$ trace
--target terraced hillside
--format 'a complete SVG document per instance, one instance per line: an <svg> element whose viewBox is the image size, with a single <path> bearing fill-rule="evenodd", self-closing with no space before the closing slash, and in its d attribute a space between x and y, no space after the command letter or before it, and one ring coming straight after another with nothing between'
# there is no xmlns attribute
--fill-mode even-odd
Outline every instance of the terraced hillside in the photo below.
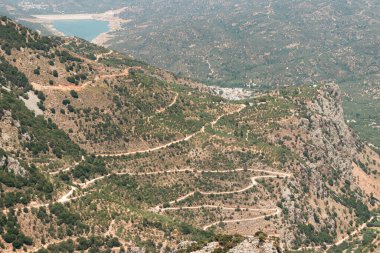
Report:
<svg viewBox="0 0 380 253"><path fill-rule="evenodd" d="M3 17L0 28L0 114L1 118L0 183L1 187L0 246L2 251L53 252L129 252L190 252L211 247L211 252L225 252L257 243L271 248L300 250L304 247L317 251L339 247L356 247L363 238L354 236L363 234L372 240L365 244L368 249L377 245L378 235L376 231L367 232L366 226L376 226L380 158L377 153L362 143L345 123L341 103L342 95L337 85L323 85L281 89L244 100L232 102L211 94L208 88L190 80L178 78L166 71L157 69L113 51L98 47L76 38L43 37Z"/></svg>
<svg viewBox="0 0 380 253"><path fill-rule="evenodd" d="M135 0L121 1L95 0L69 1L47 0L4 0L0 5L0 12L16 17L24 23L27 18L29 26L35 27L44 32L51 29L46 23L29 16L35 14L66 14L114 12L118 20L124 20L106 34L99 36L96 42L146 61L150 64L167 69L181 76L195 78L210 85L234 87L244 87L250 90L274 89L278 86L337 83L346 94L344 105L346 121L362 138L379 151L380 145L379 134L380 119L374 113L380 110L378 95L379 57L378 43L379 39L379 0L342 1L338 0L311 1L299 0L288 1L236 0L229 1L209 0L183 0L179 1Z"/></svg>

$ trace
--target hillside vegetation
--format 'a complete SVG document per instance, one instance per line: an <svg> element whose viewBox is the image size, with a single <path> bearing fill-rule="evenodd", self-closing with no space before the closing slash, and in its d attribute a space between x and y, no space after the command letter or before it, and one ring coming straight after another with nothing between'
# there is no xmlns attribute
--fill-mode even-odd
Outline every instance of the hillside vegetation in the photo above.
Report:
<svg viewBox="0 0 380 253"><path fill-rule="evenodd" d="M380 2L376 0L340 1L325 0L312 2L303 0L284 1L278 0L265 1L233 0L226 2L215 0L202 1L198 0L169 0L164 2L156 0L132 0L126 1L96 0L70 1L46 0L25 2L21 0L4 0L0 5L4 13L10 13L22 21L33 14L88 13L98 13L116 9L118 18L125 19L121 27L108 33L106 40L101 39L96 41L111 48L143 60L155 66L167 69L183 77L190 77L211 85L234 87L244 87L252 91L273 89L279 86L314 84L337 83L346 94L344 106L346 119L351 127L366 141L379 150L380 145L379 134L380 119L372 113L379 111L379 57L378 43L380 34L378 28ZM43 31L47 30L31 18L28 25Z"/></svg>
<svg viewBox="0 0 380 253"><path fill-rule="evenodd" d="M212 94L204 86L189 79L183 79L120 54L75 38L42 37L4 17L1 22L0 45L0 130L0 208L0 251L55 252L174 252L193 252L200 249L211 248L211 252L225 252L249 244L275 249L301 250L304 246L317 251L359 247L361 241L366 249L378 244L378 232L364 227L377 227L377 205L380 176L380 157L356 136L346 124L343 114L341 90L335 85L320 85L283 88L238 101L229 101Z"/></svg>

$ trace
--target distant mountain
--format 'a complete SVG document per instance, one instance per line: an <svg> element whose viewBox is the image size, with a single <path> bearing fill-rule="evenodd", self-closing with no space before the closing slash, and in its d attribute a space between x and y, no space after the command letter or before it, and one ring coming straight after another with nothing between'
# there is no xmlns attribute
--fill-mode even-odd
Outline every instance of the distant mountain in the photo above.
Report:
<svg viewBox="0 0 380 253"><path fill-rule="evenodd" d="M0 251L14 252L240 252L300 250L304 247L316 251L337 252L352 247L361 252L374 248L378 243L377 230L370 228L379 226L377 207L379 198L380 157L347 126L342 107L342 93L337 85L305 85L258 93L243 100L230 101L217 95L223 89L215 89L130 58L118 52L103 48L77 38L44 37L3 16L0 21L0 205Z"/></svg>

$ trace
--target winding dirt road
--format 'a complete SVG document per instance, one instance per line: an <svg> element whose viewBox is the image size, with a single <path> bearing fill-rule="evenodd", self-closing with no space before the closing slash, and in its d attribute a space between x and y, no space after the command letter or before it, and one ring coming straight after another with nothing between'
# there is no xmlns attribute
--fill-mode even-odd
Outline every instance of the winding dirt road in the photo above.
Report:
<svg viewBox="0 0 380 253"><path fill-rule="evenodd" d="M165 112L168 108L172 107L177 101L179 94L180 93L175 92L175 96L172 102L167 106L160 109L155 112L157 113L161 113Z"/></svg>
<svg viewBox="0 0 380 253"><path fill-rule="evenodd" d="M140 173L132 172L124 172L114 173L102 176L91 180L85 183L80 184L80 188L84 189L97 181L101 180L108 177L112 175L119 175L142 176L163 174L172 173L186 173L190 172L195 173L231 173L245 171L266 173L271 175L267 175L255 176L251 177L251 184L241 189L233 191L216 192L214 191L209 192L199 191L194 191L189 193L174 200L169 202L170 205L183 201L192 196L197 192L203 195L223 195L239 193L244 192L252 188L258 184L256 180L264 178L279 178L292 177L292 175L288 173L265 170L257 169L246 169L224 170L207 170L205 171L189 169L184 169L180 170L172 170ZM248 221L252 221L262 219L269 216L277 215L281 213L281 209L277 208L248 208L249 211L270 212L270 213L263 215L255 217L243 219L227 220L221 221L224 223L230 223ZM162 208L162 204L160 204L150 209L150 210L156 212L161 212L185 209L217 208L227 210L233 210L237 208L230 207L210 205L194 206L176 207L172 207ZM211 227L219 223L220 221L203 226L203 229L206 230ZM60 198L69 201L74 198L69 199L64 197ZM241 209L247 209L246 207Z"/></svg>
<svg viewBox="0 0 380 253"><path fill-rule="evenodd" d="M351 233L333 244L327 244L326 246L326 250L322 251L325 253L331 248L334 246L338 246L347 241L353 236L357 235L359 233L364 229L368 227L368 223L372 222L373 220L376 216L372 216L368 221L364 223ZM310 246L306 247L301 247L297 249L292 249L292 251L296 251L313 250L320 250L323 248L320 246Z"/></svg>
<svg viewBox="0 0 380 253"><path fill-rule="evenodd" d="M129 172L112 173L95 178L87 182L78 185L78 187L72 185L69 192L66 193L56 201L52 203L66 203L82 197L86 195L86 193L76 197L71 197L78 188L84 189L96 182L112 175L154 175L168 173L193 172L194 173L232 173L242 171L250 171L266 173L271 175L255 176L251 178L251 183L247 186L241 189L233 191L216 192L214 191L208 192L196 191L203 195L224 195L245 192L258 184L256 180L262 178L279 178L290 177L291 175L287 173L256 169L246 169L224 170L210 170L202 171L190 169L184 169L180 170L161 171L141 173ZM116 154L99 154L96 156L105 157L109 157L131 155L141 153L145 153L163 149L177 143L184 141L188 141L196 135L205 131L205 125L200 130L184 138L156 147L139 151L135 151ZM249 208L250 211L273 212L261 216L244 219L228 220L222 221L225 223L231 223L236 222L258 220L266 217L269 215L274 215L282 212L277 208L265 208L261 209ZM226 210L232 210L232 207L218 206L207 205L192 207L174 207L162 208L158 205L150 210L157 212L173 210L186 209L215 208L220 208ZM239 112L245 108L245 105L241 105L236 111L232 111L221 115L208 124L213 128L222 117ZM195 190L168 203L173 204L185 200L195 194ZM62 171L68 171L74 167L76 163L75 162L74 166L53 172L49 173L51 175L55 175ZM49 205L49 203L44 204L29 204L29 208L33 207L36 208ZM214 222L216 223L209 224L203 227L205 230L219 223L220 222ZM169 106L171 106L176 102L178 95L177 95L174 100Z"/></svg>
<svg viewBox="0 0 380 253"><path fill-rule="evenodd" d="M127 156L131 155L148 153L154 151L160 150L168 147L174 144L181 143L179 142L187 141L191 139L198 134L202 133L205 131L205 127L207 124L204 126L198 131L181 139L176 140L156 147L142 150L126 152L109 154L96 154L96 156L101 157L114 157ZM242 103L238 109L238 110L226 113L218 116L214 121L210 122L211 127L215 127L213 126L223 117L240 112L242 110L247 106L243 104Z"/></svg>
<svg viewBox="0 0 380 253"><path fill-rule="evenodd" d="M78 165L79 165L79 162L75 162L72 166L62 169L56 170L58 171L49 172L49 175L54 175L52 176L59 174L60 172L64 172L69 171L74 168Z"/></svg>
<svg viewBox="0 0 380 253"><path fill-rule="evenodd" d="M82 197L87 194L86 193L82 195L75 197L71 197L74 193L74 192L78 190L78 188L74 186L71 186L69 191L63 195L57 200L52 202L44 203L38 203L32 202L25 206L23 207L29 209L33 208L48 207L50 204L59 203L63 204ZM8 208L4 208L6 209L2 209L2 213L5 214L7 214L9 210Z"/></svg>
<svg viewBox="0 0 380 253"><path fill-rule="evenodd" d="M57 200L57 203L66 203L74 199L75 198L70 198L73 194L78 188L74 186L71 186L71 190L67 193L61 197Z"/></svg>
<svg viewBox="0 0 380 253"><path fill-rule="evenodd" d="M110 50L110 51L106 53L96 54L96 59L97 63L100 59L101 58L105 58L103 57L111 54L115 52L112 50Z"/></svg>
<svg viewBox="0 0 380 253"><path fill-rule="evenodd" d="M177 140L152 148L141 150L128 152L109 154L97 154L94 156L101 157L114 157L127 156L131 155L148 153L154 151L155 151L166 148L174 144L181 143L179 142L187 141L194 137L196 135L205 131L203 126L200 130L182 139Z"/></svg>
<svg viewBox="0 0 380 253"><path fill-rule="evenodd" d="M94 79L86 82L81 85L69 84L49 85L42 85L38 83L34 82L31 82L31 84L35 90L44 91L48 90L63 91L67 91L74 90L78 92L97 81L106 79L111 78L125 76L123 77L128 77L129 75L129 70L132 69L141 69L141 67L129 67L123 70L123 72L111 74L104 74L99 76L95 76Z"/></svg>
<svg viewBox="0 0 380 253"><path fill-rule="evenodd" d="M277 208L278 209L264 209L260 211L264 211L275 210L275 212L273 213L267 214L260 216L250 218L242 219L225 220L216 222L203 226L203 230L206 230L213 226L214 226L220 223L220 222L225 223L235 223L247 221L253 221L263 219L270 216L280 215L281 213L281 209Z"/></svg>
<svg viewBox="0 0 380 253"><path fill-rule="evenodd" d="M192 196L196 193L203 195L223 195L239 193L244 192L252 188L258 184L256 180L263 178L280 178L291 177L292 175L287 173L270 171L265 170L247 169L237 169L235 170L227 170L219 171L215 170L211 171L195 171L202 173L229 173L241 171L250 171L267 173L272 175L255 176L251 178L251 182L248 186L238 190L232 191L217 192L213 191L209 192L199 191L194 191L189 193L174 200L169 202L170 205L183 201ZM272 212L268 214L244 219L240 219L226 220L215 222L204 226L203 229L206 230L215 225L219 224L220 222L227 223L233 223L247 221L252 221L262 219L269 216L278 215L281 213L281 209L277 208L248 208L249 211ZM234 210L237 208L230 207L210 205L192 206L176 207L172 207L162 208L163 204L160 204L151 209L151 211L157 212L190 209L213 208L217 208L227 210ZM178 172L178 170L173 170L173 172ZM183 171L189 171L188 169ZM246 207L241 209L247 209Z"/></svg>

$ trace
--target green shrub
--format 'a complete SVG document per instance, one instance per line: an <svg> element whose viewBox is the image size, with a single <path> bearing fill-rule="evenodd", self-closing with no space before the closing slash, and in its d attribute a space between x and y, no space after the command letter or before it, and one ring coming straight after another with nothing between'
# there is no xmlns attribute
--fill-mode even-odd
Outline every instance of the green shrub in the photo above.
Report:
<svg viewBox="0 0 380 253"><path fill-rule="evenodd" d="M30 137L30 139L22 142L23 146L31 151L35 155L42 153L46 153L50 150L56 150L65 155L69 155L75 157L81 157L82 151L78 145L73 143L65 132L61 130L52 122L47 121L41 116L35 117L34 113L25 107L24 103L8 92L2 90L0 94L0 112L6 110L11 111L13 119L19 121L21 126L19 129L19 134L22 135L27 133Z"/></svg>
<svg viewBox="0 0 380 253"><path fill-rule="evenodd" d="M71 90L70 93L73 98L77 99L79 97L77 92L75 90Z"/></svg>
<svg viewBox="0 0 380 253"><path fill-rule="evenodd" d="M4 57L0 56L0 84L7 87L9 82L12 86L12 87L17 89L21 89L25 92L31 89L32 88L27 78L23 73L19 72L17 68L8 63Z"/></svg>

